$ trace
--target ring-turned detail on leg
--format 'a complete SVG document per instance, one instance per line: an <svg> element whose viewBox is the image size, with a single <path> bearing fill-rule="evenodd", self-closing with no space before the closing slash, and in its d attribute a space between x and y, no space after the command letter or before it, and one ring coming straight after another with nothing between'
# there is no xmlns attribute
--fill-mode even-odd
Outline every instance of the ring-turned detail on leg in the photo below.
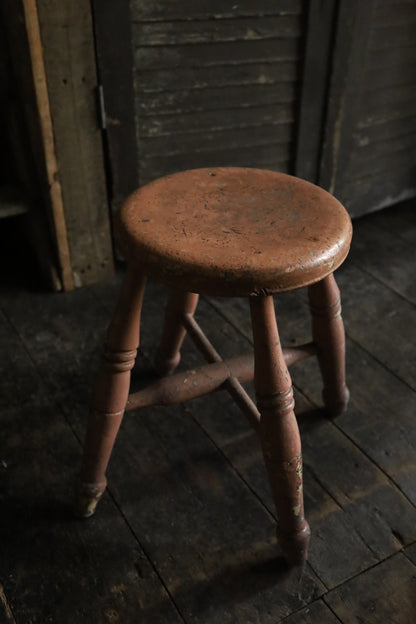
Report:
<svg viewBox="0 0 416 624"><path fill-rule="evenodd" d="M334 418L341 415L346 409L349 399L349 393L345 379L345 335L343 322L341 314L341 305L340 292L332 273L321 281L309 287L308 291L312 321L312 327L313 339L318 349L317 354L323 381L323 390L322 394L324 402L330 416Z"/></svg>
<svg viewBox="0 0 416 624"><path fill-rule="evenodd" d="M282 551L290 564L302 564L307 558L310 530L304 516L301 442L296 418L293 410L294 403L291 379L281 349L275 315L273 299L269 297L251 297L250 301L255 357L255 373L254 382L258 408L260 412L260 436L264 458L278 515L278 538Z"/></svg>
<svg viewBox="0 0 416 624"><path fill-rule="evenodd" d="M145 278L129 270L126 275L118 304L109 327L100 367L93 392L84 450L84 457L76 503L76 512L83 517L89 517L94 513L96 506L104 491L107 483L105 474L115 440L122 420L128 397L130 384L130 371L134 366L140 335L140 318L145 282Z"/></svg>

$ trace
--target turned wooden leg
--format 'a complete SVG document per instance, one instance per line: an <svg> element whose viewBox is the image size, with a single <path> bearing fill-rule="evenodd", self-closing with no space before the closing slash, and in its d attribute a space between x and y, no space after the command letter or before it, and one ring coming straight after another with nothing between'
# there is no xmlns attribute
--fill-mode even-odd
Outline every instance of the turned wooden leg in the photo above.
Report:
<svg viewBox="0 0 416 624"><path fill-rule="evenodd" d="M276 322L273 299L269 297L250 297L250 301L255 357L255 373L254 382L260 418L260 436L264 458L278 515L278 527L277 532L279 543L288 562L295 565L301 564L306 560L310 535L309 526L304 516L303 499L302 461L300 435L294 411L294 403L291 379L283 355Z"/></svg>
<svg viewBox="0 0 416 624"><path fill-rule="evenodd" d="M140 336L140 318L145 282L145 278L128 269L117 306L108 330L101 364L93 392L85 444L81 478L76 505L77 513L84 517L91 516L106 487L106 478L105 474L112 450L123 416L128 397L130 384L130 372L134 365Z"/></svg>
<svg viewBox="0 0 416 624"><path fill-rule="evenodd" d="M186 334L186 330L183 325L182 321L184 313L193 315L197 306L199 295L194 293L176 291L172 291L169 297L166 309L163 329L161 341L155 357L155 367L157 372L162 376L170 374L175 370L180 361L180 350Z"/></svg>
<svg viewBox="0 0 416 624"><path fill-rule="evenodd" d="M331 417L337 417L345 411L349 398L349 393L345 380L345 337L343 321L341 315L341 305L340 294L333 273L318 283L308 287L310 307L312 318L312 327L313 339L318 348L318 359L324 384L322 396L326 407Z"/></svg>

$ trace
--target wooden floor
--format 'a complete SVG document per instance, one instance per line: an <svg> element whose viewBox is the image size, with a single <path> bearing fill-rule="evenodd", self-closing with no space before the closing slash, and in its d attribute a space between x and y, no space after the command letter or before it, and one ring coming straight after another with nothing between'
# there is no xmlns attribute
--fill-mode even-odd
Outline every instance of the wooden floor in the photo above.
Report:
<svg viewBox="0 0 416 624"><path fill-rule="evenodd" d="M148 409L126 416L109 469L109 488L95 517L85 521L73 519L69 505L80 459L91 377L97 362L103 333L116 297L120 276L108 283L67 294L44 294L14 278L4 284L0 301L1 381L1 432L0 461L2 514L0 572L2 607L0 621L33 624L167 623L342 624L413 624L416 619L416 206L413 202L356 221L354 243L350 257L337 275L343 295L343 311L348 339L347 369L352 401L346 415L330 423L319 408L321 387L316 361L296 364L292 370L304 450L306 511L313 533L309 562L304 570L287 570L275 541L275 518L257 439L227 395L220 392L175 408ZM203 300L197 316L216 347L225 355L246 351L251 337L245 300ZM164 289L151 284L146 297L140 355L134 375L136 384L151 374L151 357L158 340ZM280 296L276 305L280 329L287 346L309 338L309 320L304 292ZM188 344L182 358L192 367L200 360Z"/></svg>

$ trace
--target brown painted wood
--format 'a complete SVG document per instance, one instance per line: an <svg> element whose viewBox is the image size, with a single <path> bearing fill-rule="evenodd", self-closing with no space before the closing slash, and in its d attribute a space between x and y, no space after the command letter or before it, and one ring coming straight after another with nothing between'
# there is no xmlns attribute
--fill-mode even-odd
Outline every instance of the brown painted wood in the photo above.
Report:
<svg viewBox="0 0 416 624"><path fill-rule="evenodd" d="M68 427L56 427L56 418L66 416L77 436L81 437L90 380L89 371L95 368L97 349L121 283L120 276L113 281L57 296L14 289L1 295L1 305L13 326L6 325L0 335L6 365L2 365L2 408L10 403L14 410L2 421L7 443L7 469L0 465L3 498L19 512L14 516L2 515L10 541L3 544L1 564L5 593L19 624L31 620L72 623L74 616L73 596L77 594L78 619L106 622L116 611L121 619L166 623L175 622L175 611L162 611L170 601L146 559L137 553L138 538L181 609L181 622L257 621L275 624L281 620L331 622L331 611L314 605L325 590L310 567L331 587L353 580L351 612L365 621L373 615L355 608L359 602L376 605L377 621L392 620L390 605L379 600L389 594L378 578L366 582L367 571L408 543L414 543L415 508L393 484L392 479L411 497L415 499L414 392L370 355L377 342L368 340L365 350L351 340L347 345L348 380L353 399L345 415L332 424L310 411L311 405L295 387L296 409L302 431L306 511L313 530L309 560L303 577L284 574L275 558L274 523L255 501L273 513L273 502L267 484L259 446L255 435L225 394L217 393L172 410L149 410L125 419L111 466L110 493L116 496L119 508L105 495L99 516L74 530L66 514L51 519L52 499L67 499L79 450ZM239 319L251 332L246 300L218 299L217 312L203 299L196 315L215 346L227 357L246 350L247 343L233 326ZM149 370L161 327L164 287L150 285L143 312L141 354L134 375L136 383ZM306 296L292 292L277 297L279 328L283 343L294 344L311 338ZM373 292L360 283L344 292L352 273L342 282L342 268L337 277L343 292L344 322L348 325L347 307L369 311ZM317 362L298 363L291 374L302 390L320 402L320 377ZM392 315L383 329L386 352L392 348L398 328ZM392 211L385 243L398 229L392 222L405 223L409 213ZM199 356L186 340L182 348L184 364L199 365ZM407 587L407 567L393 566L396 579ZM411 255L403 254L403 274L409 274ZM414 547L404 548L405 555L414 560ZM119 517L127 517L135 537ZM413 325L407 323L404 329L410 339ZM225 320L231 305L236 314ZM383 285L383 298L391 289Z"/></svg>
<svg viewBox="0 0 416 624"><path fill-rule="evenodd" d="M273 299L269 297L251 297L250 302L255 358L255 376L254 381L257 405L260 412L260 425L259 432L267 471L279 519L278 530L279 543L288 561L295 564L303 563L307 557L310 534L309 526L304 517L303 499L302 460L300 438L295 416L293 410L294 405L292 384L281 349L274 310Z"/></svg>
<svg viewBox="0 0 416 624"><path fill-rule="evenodd" d="M119 234L129 265L120 300L108 333L104 360L95 389L87 436L77 511L84 516L92 515L106 485L105 472L126 405L137 346L144 281L140 286L136 271L158 277L181 288L177 296L170 295L158 357L161 373L171 373L179 363L181 347L187 330L209 362L222 363L222 359L193 318L199 296L182 290L186 287L195 292L215 292L228 295L249 294L254 346L254 381L257 409L239 382L239 369L207 367L178 375L151 388L131 395L132 406L176 402L198 396L223 384L242 407L259 432L266 466L279 518L278 538L286 559L292 564L303 564L307 557L310 532L303 509L302 461L299 432L293 410L293 390L279 338L271 295L272 290L287 290L322 280L309 290L313 318L313 335L324 378L324 396L329 409L341 413L347 401L344 362L344 335L340 312L339 292L333 277L327 273L342 262L348 249L351 236L350 220L341 205L318 187L296 178L254 169L215 168L189 171L163 178L140 189L128 199L120 214ZM322 227L323 212L330 205L331 211L325 219L324 251L316 249ZM259 231L259 223L271 220L270 232ZM182 388L192 378L195 388ZM256 283L269 285L255 288Z"/></svg>
<svg viewBox="0 0 416 624"><path fill-rule="evenodd" d="M145 535L146 548L168 582L169 587L185 618L191 621L201 618L208 622L229 617L233 619L245 617L250 621L260 617L271 623L306 603L312 595L319 595L322 589L314 574L307 568L302 576L281 571L281 560L275 558L274 522L247 495L247 486L240 487L231 475L228 463L220 461L221 455L213 454L213 447L205 442L199 425L192 424L200 411L191 402L183 411L166 408L162 411L142 411L139 418L127 417L118 437L119 451L113 456L110 488L119 501L138 535ZM152 358L160 325L162 288L151 288L144 305L143 320L142 353ZM96 287L110 306L117 289L103 291L102 287ZM158 494L152 498L152 510L149 514L143 501L148 500L150 489ZM228 411L217 406L217 415L225 419ZM237 606L230 603L230 597L240 596ZM265 602L269 607L269 615L263 613ZM239 421L244 425L245 421L239 416Z"/></svg>
<svg viewBox="0 0 416 624"><path fill-rule="evenodd" d="M402 543L413 542L415 526L415 509L396 488L394 495L383 472L375 467L352 442L333 425L304 411L313 409L300 394L296 395L297 414L301 416L301 423L305 469L305 503L312 529L309 562L326 584L332 587L363 571L368 566L400 549ZM226 398L216 394L215 400L221 401L221 407L212 410L205 400L197 401L198 420L227 455L257 494L273 509L273 504L265 488L260 453L254 436L245 430L237 411L228 407ZM298 304L297 314L289 301L294 293L288 293L278 298L279 324L283 330L303 314ZM292 375L304 391L314 385L318 388L316 395L319 402L320 374L311 374L310 368L318 373L318 366L311 360L308 364L306 383L297 365ZM228 353L226 328L217 323L210 331L210 337ZM350 360L350 376L357 366L357 384L361 374L361 357ZM238 333L228 336L229 350L245 348L238 343ZM374 447L377 443L370 435L376 426L377 414L373 413L372 423L367 430ZM225 299L221 301L223 311L226 303L233 305L239 303L237 299ZM207 309L200 321L204 324L209 323L210 313ZM198 318L204 310L202 301L198 311ZM361 427L368 416L361 413ZM368 376L377 376L377 371L371 370ZM408 409L409 415L414 408L411 404ZM249 319L246 311L245 318L249 327ZM386 502L392 496L396 502ZM388 389L389 383L385 378L384 383ZM407 462L411 461L410 448ZM310 318L305 314L307 326ZM357 427L360 421L357 413ZM371 405L369 394L369 411Z"/></svg>
<svg viewBox="0 0 416 624"><path fill-rule="evenodd" d="M216 362L184 372L177 373L172 376L166 377L148 386L144 389L130 395L127 403L126 410L134 409L156 405L171 405L184 402L222 388L230 378L235 378L242 383L252 380L254 371L252 356L241 356L221 362Z"/></svg>
<svg viewBox="0 0 416 624"><path fill-rule="evenodd" d="M240 383L244 379L240 379L238 374L232 372L230 366L230 374L225 381L224 387L237 404L248 419L251 425L257 430L260 418L259 412L255 404ZM193 316L188 314L184 319L184 324L195 345L199 350L208 362L223 362L222 358L213 346L195 320ZM244 376L246 381L249 381L254 377L246 368ZM231 360L225 360L226 365Z"/></svg>
<svg viewBox="0 0 416 624"><path fill-rule="evenodd" d="M180 350L184 339L186 335L186 330L183 324L183 314L194 314L198 301L199 296L195 293L181 292L171 292L169 300L166 307L164 324L162 332L161 342L156 353L155 360L155 366L158 373L164 375L172 373L176 368L180 361Z"/></svg>
<svg viewBox="0 0 416 624"><path fill-rule="evenodd" d="M397 488L392 488L384 473L363 455L370 450L373 457L379 439L370 433L376 429L377 413L372 412L370 425L365 425L377 385L374 381L368 394L368 411L356 414L350 405L346 414L353 413L358 432L360 425L366 432L366 438L361 439L361 450L354 445L338 428L313 412L313 406L302 396L305 392L319 404L321 381L317 364L311 360L294 367L291 375L303 394L295 393L297 414L300 419L304 465L305 508L312 530L309 558L309 563L328 587L334 587L359 574L369 566L399 550L405 544L413 541L415 534L415 509ZM223 412L229 413L225 396L221 408L211 412L202 399L197 406L200 421L216 442L227 454L253 490L273 509L273 504L264 486L264 474L261 469L261 457L254 438L242 429L237 412L224 424ZM288 341L293 335L303 341L310 335L310 321L306 306L302 309L302 300L293 293L287 293L277 298L279 326ZM246 334L250 331L248 314L240 308L238 299L219 300L221 314L234 324L237 320L239 332ZM353 398L357 393L357 387L363 375L362 368L366 363L348 348L349 375L354 379ZM402 474L402 479L412 480L411 459L412 447L408 445L394 461L397 466L403 459L408 467ZM225 329L218 327L217 333L211 329L212 339L219 342L225 347ZM371 368L362 385L368 385L370 380L377 377L377 371ZM237 335L230 337L230 350L237 347ZM380 445L380 454L391 432L390 428ZM208 310L200 322L208 323L209 315ZM412 400L406 412L411 413L414 408ZM388 392L389 382L387 377L383 382ZM401 439L396 431L395 440ZM405 401L411 398L407 392ZM200 304L199 315L203 312Z"/></svg>
<svg viewBox="0 0 416 624"><path fill-rule="evenodd" d="M283 291L317 282L337 268L347 255L352 233L349 217L339 202L320 188L300 179L269 171L246 168L214 168L187 171L165 177L143 187L131 195L121 210L118 231L120 243L129 261L140 266L150 276L179 289L186 288L194 292L231 296L266 294Z"/></svg>
<svg viewBox="0 0 416 624"><path fill-rule="evenodd" d="M106 488L105 474L112 450L124 413L130 386L130 372L134 365L139 343L141 310L145 284L145 278L130 268L126 275L118 303L107 333L102 362L94 388L86 437L82 471L76 508L79 515L86 517L93 514L97 503Z"/></svg>
<svg viewBox="0 0 416 624"><path fill-rule="evenodd" d="M0 576L6 604L14 617L0 621L22 623L32 621L70 624L75 620L107 623L116 616L127 621L140 617L142 622L163 624L182 621L153 568L116 506L109 498L102 502L101 517L88 524L75 520L69 511L74 465L80 460L79 430L76 436L55 396L68 393L68 377L74 375L72 342L79 319L73 318L75 331L68 331L68 343L64 326L78 306L93 312L95 324L100 317L100 305L93 311L94 299L88 291L65 293L56 298L40 293L20 290L19 295L11 288L6 295L2 287L2 303L7 309L7 316L0 312L0 329L1 343L0 368L8 371L8 396L1 395L8 402L2 405L1 498L7 503L2 512L2 555L0 563ZM66 384L59 387L56 371L48 380L44 375L48 340L54 341L57 356L66 370ZM30 315L24 314L19 318L25 296L43 311L44 329L30 325ZM53 319L58 320L62 331L59 341L54 339ZM25 345L33 343L35 358L31 358ZM95 329L92 323L86 332L92 335ZM73 387L78 385L73 376Z"/></svg>
<svg viewBox="0 0 416 624"><path fill-rule="evenodd" d="M313 341L317 345L319 362L324 384L322 395L327 409L331 417L337 417L345 411L349 398L349 393L345 380L345 336L343 323L341 315L341 306L340 293L332 273L323 280L309 287L309 299L312 318L312 329Z"/></svg>
<svg viewBox="0 0 416 624"><path fill-rule="evenodd" d="M207 438L192 416L197 414L190 402L185 412L165 408L163 412L142 414L141 418L127 418L118 440L125 453L116 453L112 465L112 490L137 535L143 536L145 546L163 577L185 620L189 622L244 619L251 621L261 618L270 624L304 605L312 595L320 595L323 588L309 567L302 576L298 571L288 572L281 558L276 557L275 522L240 480L233 469ZM138 453L138 439L142 452ZM152 503L150 509L144 501ZM263 611L266 603L269 612ZM135 503L130 495L133 490Z"/></svg>

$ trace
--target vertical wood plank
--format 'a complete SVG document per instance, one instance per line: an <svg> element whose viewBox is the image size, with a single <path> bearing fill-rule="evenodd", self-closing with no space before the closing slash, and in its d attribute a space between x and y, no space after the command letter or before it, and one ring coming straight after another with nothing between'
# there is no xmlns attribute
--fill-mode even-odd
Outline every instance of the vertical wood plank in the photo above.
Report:
<svg viewBox="0 0 416 624"><path fill-rule="evenodd" d="M367 46L370 18L373 7L373 0L363 3L358 0L341 0L338 13L333 63L323 150L319 175L319 183L330 192L336 194L339 187L339 179L342 174L345 159L349 157L353 121L359 104L357 95L362 78L361 69Z"/></svg>
<svg viewBox="0 0 416 624"><path fill-rule="evenodd" d="M336 8L336 0L320 0L322 1L308 3L308 10L302 82L299 105L298 130L296 149L295 166L296 175L316 184L318 178L319 163L325 118L325 111L332 51L333 35L335 26Z"/></svg>
<svg viewBox="0 0 416 624"><path fill-rule="evenodd" d="M76 287L97 281L111 274L113 265L111 236L101 132L98 126L95 94L97 82L93 37L93 28L90 4L82 0L37 0L40 29L52 123L64 206L74 283ZM35 0L28 0L33 7Z"/></svg>
<svg viewBox="0 0 416 624"><path fill-rule="evenodd" d="M36 0L23 0L24 12L32 66L33 78L41 130L46 168L52 211L52 217L63 286L65 290L71 290L74 286L63 201L56 157L50 107L40 33Z"/></svg>
<svg viewBox="0 0 416 624"><path fill-rule="evenodd" d="M125 198L138 186L139 172L137 137L135 118L135 99L133 79L133 58L131 17L129 0L119 0L116 12L113 0L92 0L99 81L103 88L104 98L106 129L105 129L111 175L110 197L113 211L117 209Z"/></svg>

